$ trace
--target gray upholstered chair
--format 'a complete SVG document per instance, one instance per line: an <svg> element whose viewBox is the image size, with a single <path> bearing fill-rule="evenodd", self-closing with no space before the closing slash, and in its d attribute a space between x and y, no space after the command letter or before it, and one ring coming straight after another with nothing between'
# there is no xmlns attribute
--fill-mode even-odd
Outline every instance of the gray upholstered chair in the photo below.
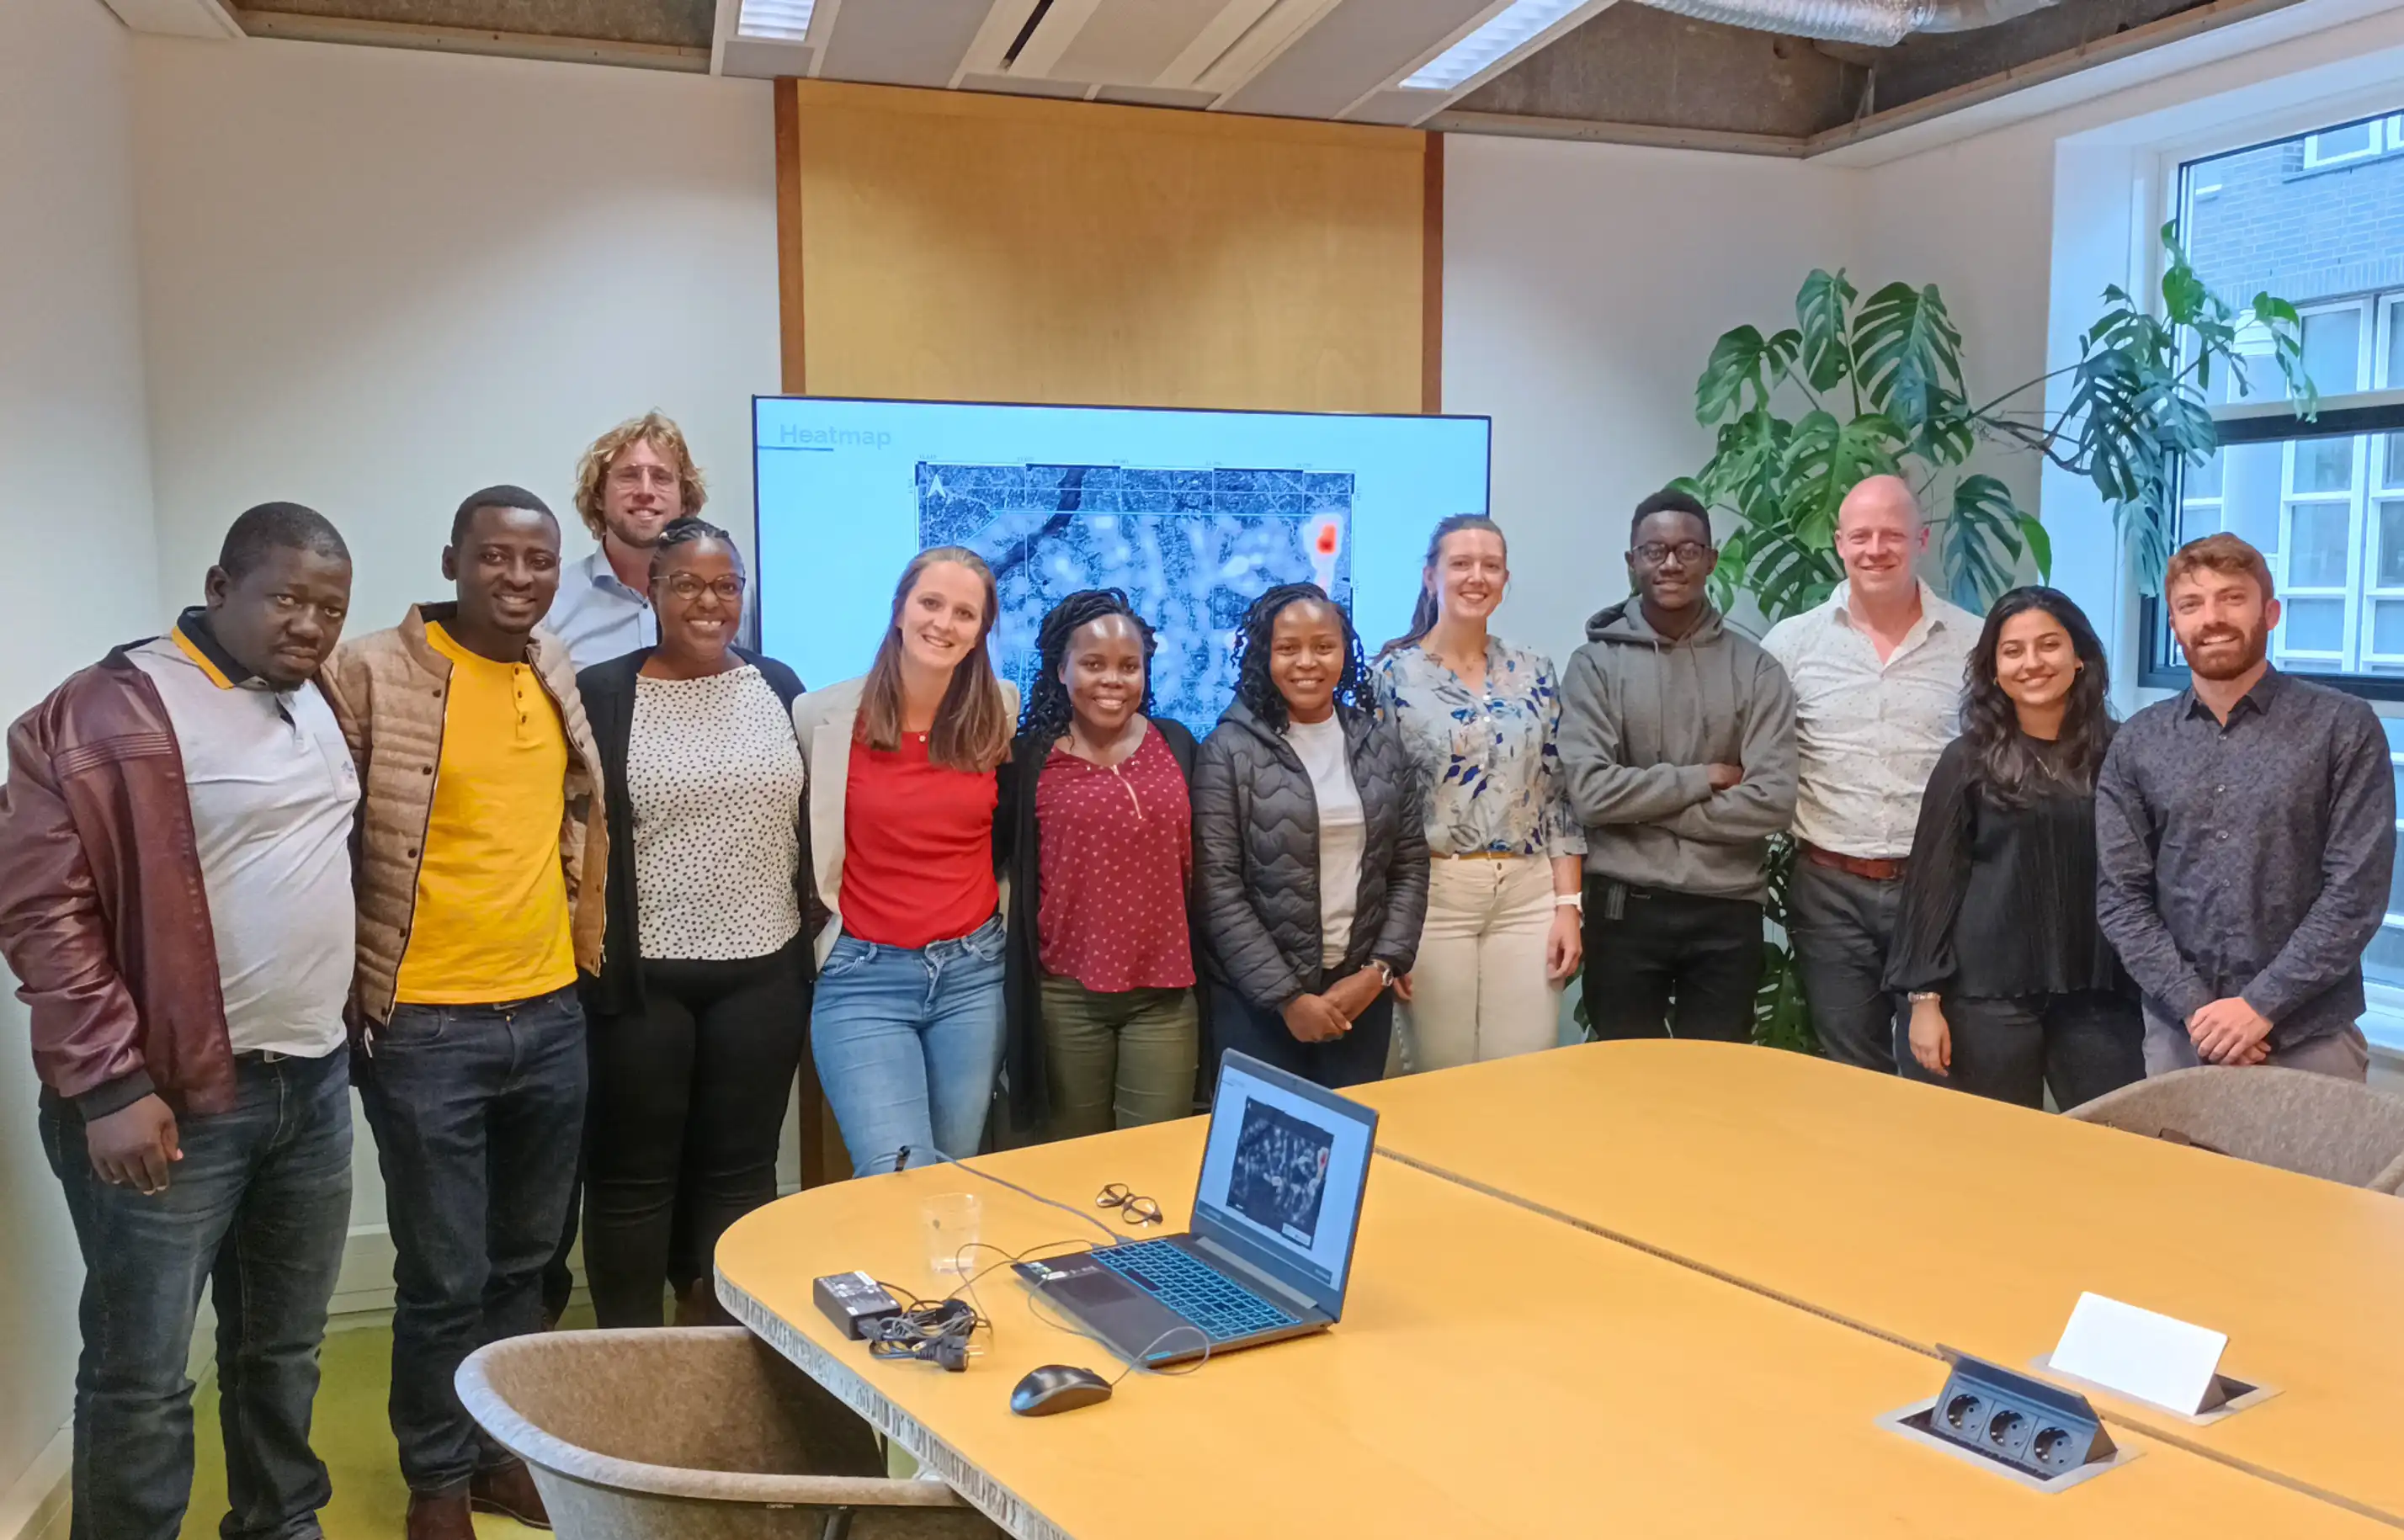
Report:
<svg viewBox="0 0 2404 1540"><path fill-rule="evenodd" d="M748 1331L732 1328L549 1332L495 1342L468 1357L456 1376L463 1403L486 1431L528 1464L562 1540L979 1540L1002 1533L938 1479L890 1479L869 1425Z"/></svg>
<svg viewBox="0 0 2404 1540"><path fill-rule="evenodd" d="M2404 1193L2404 1099L2371 1090L2363 1085L2307 1072L2269 1067L2201 1066L2141 1080L2067 1112L2073 1118L2194 1145L2259 1163L2392 1194Z"/></svg>

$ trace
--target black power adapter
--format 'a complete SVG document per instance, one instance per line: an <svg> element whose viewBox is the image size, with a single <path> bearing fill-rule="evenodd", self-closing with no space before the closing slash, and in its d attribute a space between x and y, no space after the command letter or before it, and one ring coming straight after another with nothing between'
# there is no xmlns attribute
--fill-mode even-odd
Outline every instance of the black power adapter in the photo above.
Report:
<svg viewBox="0 0 2404 1540"><path fill-rule="evenodd" d="M820 1311L853 1340L871 1338L878 1322L902 1315L903 1307L881 1285L863 1270L818 1277L814 1282L814 1298Z"/></svg>

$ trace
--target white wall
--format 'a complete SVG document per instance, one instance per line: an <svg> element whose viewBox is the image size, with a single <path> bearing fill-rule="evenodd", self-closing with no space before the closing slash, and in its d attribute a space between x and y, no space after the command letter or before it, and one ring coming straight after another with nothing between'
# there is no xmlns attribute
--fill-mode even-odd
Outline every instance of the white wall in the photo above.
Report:
<svg viewBox="0 0 2404 1540"><path fill-rule="evenodd" d="M452 510L468 493L496 481L528 485L564 516L573 555L589 548L569 506L575 460L608 425L655 405L680 421L711 480L711 506L740 529L751 522L748 395L779 388L772 104L768 84L608 68L260 40L231 45L145 36L136 45L136 140L163 581L173 593L198 581L230 517L256 501L287 497L320 508L342 529L356 559L356 629L389 626L411 601L442 596L437 563Z"/></svg>
<svg viewBox="0 0 2404 1540"><path fill-rule="evenodd" d="M128 118L130 36L98 0L7 0L0 8L0 229L9 232L0 243L0 471L8 481L0 524L14 555L0 565L0 613L7 616L9 665L0 675L0 718L12 719L65 675L118 643L164 629L152 573L151 488L136 283L134 197ZM63 1202L35 1135L36 1087L26 1048L27 1018L8 978L0 984L0 1533L30 1516L18 1505L43 1500L56 1472L41 1457L69 1416L80 1266Z"/></svg>
<svg viewBox="0 0 2404 1540"><path fill-rule="evenodd" d="M1671 479L1701 468L1712 440L1694 417L1693 387L1719 334L1748 321L1768 331L1792 323L1795 292L1812 267L1858 266L1861 173L1760 158L1453 134L1446 142L1444 406L1449 411L1494 416L1493 512L1510 535L1514 583L1497 631L1561 659L1583 640L1586 617L1627 593L1628 520L1636 502Z"/></svg>
<svg viewBox="0 0 2404 1540"><path fill-rule="evenodd" d="M437 566L454 507L471 491L499 481L529 486L561 513L573 556L591 548L570 506L576 457L608 425L655 406L681 423L710 481L709 511L747 535L752 518L748 397L780 388L772 107L768 85L650 72L261 40L222 44L144 36L135 44L135 134L161 586L173 600L195 591L231 516L263 499L294 499L322 510L342 529L356 557L353 635L394 624L411 602L448 596ZM371 1141L358 1140L354 1242L337 1309L388 1301L389 1266Z"/></svg>

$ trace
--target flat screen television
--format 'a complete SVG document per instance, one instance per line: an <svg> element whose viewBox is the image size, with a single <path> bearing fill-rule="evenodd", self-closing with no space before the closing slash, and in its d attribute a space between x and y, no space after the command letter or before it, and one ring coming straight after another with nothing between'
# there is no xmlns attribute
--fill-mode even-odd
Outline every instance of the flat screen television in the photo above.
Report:
<svg viewBox="0 0 2404 1540"><path fill-rule="evenodd" d="M994 646L997 668L1025 689L1036 667L1036 627L1053 603L1080 588L1122 587L1158 632L1153 684L1157 712L1206 734L1229 699L1233 632L1251 600L1276 583L1316 579L1349 608L1370 651L1408 624L1430 529L1446 515L1489 511L1490 421L1483 417L1331 414L974 404L801 396L754 398L758 626L763 647L818 687L865 672L888 619L893 583L913 553L934 545L968 546L992 564L1001 597Z"/></svg>

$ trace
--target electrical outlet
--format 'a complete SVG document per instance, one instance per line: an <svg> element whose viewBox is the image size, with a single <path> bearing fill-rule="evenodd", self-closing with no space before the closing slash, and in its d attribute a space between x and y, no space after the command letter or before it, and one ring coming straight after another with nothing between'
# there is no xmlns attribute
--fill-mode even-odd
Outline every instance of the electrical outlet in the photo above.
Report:
<svg viewBox="0 0 2404 1540"><path fill-rule="evenodd" d="M1928 1420L1929 1430L1940 1437L2041 1479L2060 1477L2112 1456L2116 1449L2092 1408L2083 1396L1969 1355L1947 1351L1952 1369Z"/></svg>

